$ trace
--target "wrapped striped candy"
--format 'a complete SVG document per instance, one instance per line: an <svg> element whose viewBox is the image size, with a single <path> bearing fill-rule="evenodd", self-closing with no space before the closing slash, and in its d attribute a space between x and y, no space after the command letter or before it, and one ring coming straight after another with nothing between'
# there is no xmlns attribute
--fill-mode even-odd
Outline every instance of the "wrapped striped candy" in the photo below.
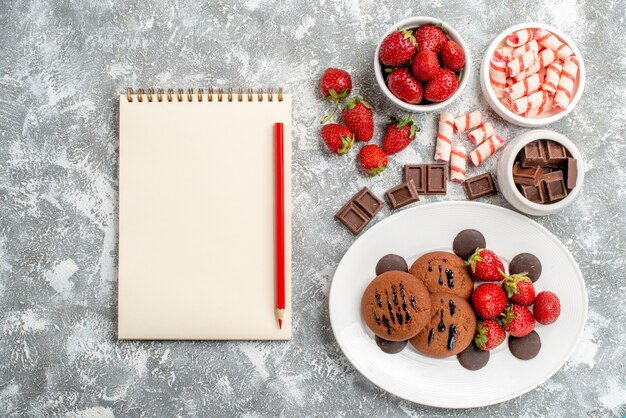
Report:
<svg viewBox="0 0 626 418"><path fill-rule="evenodd" d="M518 47L527 43L533 38L533 33L531 29L527 28L528 29L523 29L515 32L507 36L506 42L508 46L514 47Z"/></svg>
<svg viewBox="0 0 626 418"><path fill-rule="evenodd" d="M505 63L511 61L513 58L513 54L514 48L509 46L504 46L500 48L499 48L494 51L494 56L495 56L504 61Z"/></svg>
<svg viewBox="0 0 626 418"><path fill-rule="evenodd" d="M470 153L470 158L472 162L475 166L478 166L488 158L494 154L498 149L502 148L505 144L505 140L501 136L494 134L476 148Z"/></svg>
<svg viewBox="0 0 626 418"><path fill-rule="evenodd" d="M506 82L507 78L507 74L506 65L505 61L500 58L494 55L490 61L489 71L490 83L493 89L494 93L497 98L501 98L504 97L504 90L507 86Z"/></svg>
<svg viewBox="0 0 626 418"><path fill-rule="evenodd" d="M494 134L494 130L492 124L488 122L482 124L476 129L468 133L468 138L472 141L474 145L478 145L485 141L488 138Z"/></svg>
<svg viewBox="0 0 626 418"><path fill-rule="evenodd" d="M552 50L548 49L544 49L539 52L537 56L537 61L530 67L525 71L518 74L514 77L516 81L520 81L538 72L543 68L554 62L556 58L556 54Z"/></svg>
<svg viewBox="0 0 626 418"><path fill-rule="evenodd" d="M537 60L537 56L538 54L534 51L530 50L515 58L511 61L507 63L508 75L512 77L517 75L525 71L533 65Z"/></svg>
<svg viewBox="0 0 626 418"><path fill-rule="evenodd" d="M538 108L542 106L546 103L548 95L547 91L539 90L527 96L522 97L512 102L512 109L515 113L519 114L523 114L531 109Z"/></svg>
<svg viewBox="0 0 626 418"><path fill-rule="evenodd" d="M573 89L575 83L579 65L577 58L574 55L565 59L560 76L556 94L554 98L554 103L553 105L554 109L561 110L567 108L572 98Z"/></svg>
<svg viewBox="0 0 626 418"><path fill-rule="evenodd" d="M513 101L536 91L540 89L542 81L540 75L537 73L529 77L516 83L505 89L505 95L509 100Z"/></svg>
<svg viewBox="0 0 626 418"><path fill-rule="evenodd" d="M454 116L446 111L440 113L438 132L436 141L435 158L436 161L449 161L451 150L451 142L454 126Z"/></svg>
<svg viewBox="0 0 626 418"><path fill-rule="evenodd" d="M464 132L480 125L484 122L481 113L478 111L474 111L463 116L456 118L454 122L455 126L455 131L460 132Z"/></svg>
<svg viewBox="0 0 626 418"><path fill-rule="evenodd" d="M539 50L539 45L536 40L535 41L534 39L529 42L523 45L512 50L512 58L517 58L517 57L522 55L526 52L531 50L537 52L538 54Z"/></svg>
<svg viewBox="0 0 626 418"><path fill-rule="evenodd" d="M560 60L549 65L546 70L546 76L541 88L545 91L552 94L556 93L560 77L561 72L563 67Z"/></svg>
<svg viewBox="0 0 626 418"><path fill-rule="evenodd" d="M467 155L465 147L461 145L452 147L451 151L450 170L450 180L454 182L461 183L465 181L466 173L466 163Z"/></svg>
<svg viewBox="0 0 626 418"><path fill-rule="evenodd" d="M546 102L542 105L536 108L529 109L529 110L522 115L525 117L533 117L549 111L552 110L553 106L553 98L550 94L549 96L548 94Z"/></svg>
<svg viewBox="0 0 626 418"><path fill-rule="evenodd" d="M559 40L555 35L548 31L543 29L541 29L535 34L535 38L539 44L554 51L557 55L559 59L564 59L574 54L572 49L566 44Z"/></svg>

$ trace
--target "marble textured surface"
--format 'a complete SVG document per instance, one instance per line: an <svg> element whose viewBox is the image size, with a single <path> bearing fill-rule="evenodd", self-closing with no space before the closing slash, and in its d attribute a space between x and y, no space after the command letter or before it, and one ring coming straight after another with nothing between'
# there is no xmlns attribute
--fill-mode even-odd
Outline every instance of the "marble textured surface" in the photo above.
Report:
<svg viewBox="0 0 626 418"><path fill-rule="evenodd" d="M0 416L303 416L307 415L350 416L622 416L626 414L626 333L621 322L626 318L625 215L626 94L624 8L623 1L440 1L416 3L365 0L320 2L252 0L237 2L107 0L7 1L0 2L0 336ZM536 220L558 236L579 261L589 292L589 320L581 343L565 366L542 386L510 402L476 410L459 411L430 408L400 400L372 385L351 366L335 344L328 318L328 291L335 267L354 238L332 218L346 198L365 184L380 196L400 179L400 167L407 162L429 162L432 156L436 114L417 115L422 131L409 149L391 159L390 168L377 179L359 174L353 153L344 159L327 154L318 136L319 121L328 108L318 94L318 79L324 67L337 66L351 71L356 92L369 98L376 110L377 127L375 142L380 140L382 123L396 111L376 87L371 63L376 42L392 23L412 15L432 15L448 21L464 36L473 54L474 76L460 99L448 108L456 115L479 107L506 139L526 130L509 125L489 110L478 89L478 63L490 40L509 25L532 20L553 24L571 35L584 54L588 77L584 98L570 116L549 127L573 138L586 160L586 187L577 202L562 213ZM293 219L294 337L290 343L228 342L116 342L117 154L117 95L127 87L272 86L280 84L296 96L294 111ZM461 187L450 185L448 196L424 198L421 203L465 199ZM500 195L484 201L508 207ZM391 214L387 207L375 218L375 222ZM228 157L237 163L236 147ZM494 172L493 158L484 168Z"/></svg>

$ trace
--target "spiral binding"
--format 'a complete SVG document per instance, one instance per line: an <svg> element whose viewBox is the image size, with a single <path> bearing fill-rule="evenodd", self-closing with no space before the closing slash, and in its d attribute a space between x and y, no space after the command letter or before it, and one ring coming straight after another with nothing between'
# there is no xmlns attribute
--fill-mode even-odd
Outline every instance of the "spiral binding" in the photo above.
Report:
<svg viewBox="0 0 626 418"><path fill-rule="evenodd" d="M241 102L245 99L250 102L254 101L255 95L258 102L263 102L266 97L268 102L273 102L274 98L274 92L272 88L268 88L265 92L262 88L258 88L255 93L254 89L250 88L246 89L246 95L243 88L238 88L236 93L232 88L228 88L225 93L222 87L216 89L209 87L206 92L203 88L198 88L195 92L193 88L184 89L180 88L176 89L170 88L166 89L160 88L148 88L146 92L141 87L135 92L130 86L126 92L127 102L133 102L136 97L137 102L143 102L145 98L149 102L157 101L161 102L165 101L170 102L182 102L184 101L193 102L195 95L198 102L202 102L205 98L209 102L217 101L222 102L225 98L229 103L235 100ZM283 102L283 89L278 87L276 97L279 102Z"/></svg>

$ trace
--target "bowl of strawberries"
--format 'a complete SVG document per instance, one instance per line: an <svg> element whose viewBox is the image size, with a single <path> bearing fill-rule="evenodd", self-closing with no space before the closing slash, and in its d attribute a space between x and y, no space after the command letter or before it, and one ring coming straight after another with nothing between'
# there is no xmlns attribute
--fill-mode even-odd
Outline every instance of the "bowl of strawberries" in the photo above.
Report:
<svg viewBox="0 0 626 418"><path fill-rule="evenodd" d="M446 23L438 19L423 16L408 18L397 23L383 36L376 49L374 60L374 66L376 79L383 93L396 105L410 112L425 112L439 110L455 100L462 92L471 76L471 57L466 44L457 31Z"/></svg>

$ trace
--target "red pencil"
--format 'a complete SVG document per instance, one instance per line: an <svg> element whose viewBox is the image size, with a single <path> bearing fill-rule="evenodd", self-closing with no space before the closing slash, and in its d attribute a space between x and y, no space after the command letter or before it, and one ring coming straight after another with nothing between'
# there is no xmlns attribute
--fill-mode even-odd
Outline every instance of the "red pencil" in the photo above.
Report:
<svg viewBox="0 0 626 418"><path fill-rule="evenodd" d="M284 156L283 123L275 123L274 128L275 150L275 213L276 237L275 241L276 257L275 263L276 273L276 308L275 313L279 326L282 330L282 324L285 307L285 240L284 233L285 229L284 220Z"/></svg>

